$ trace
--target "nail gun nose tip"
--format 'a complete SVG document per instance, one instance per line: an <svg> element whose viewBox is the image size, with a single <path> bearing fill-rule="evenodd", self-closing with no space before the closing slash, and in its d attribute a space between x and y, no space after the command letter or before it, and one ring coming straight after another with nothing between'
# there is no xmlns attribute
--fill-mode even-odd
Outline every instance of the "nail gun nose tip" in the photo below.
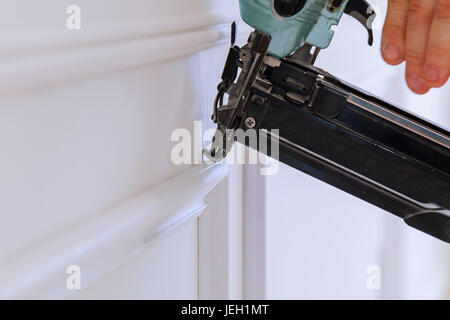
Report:
<svg viewBox="0 0 450 320"><path fill-rule="evenodd" d="M219 162L224 159L223 158L217 151L214 147L210 150L205 149L203 150L203 154L204 162L207 163L215 163Z"/></svg>

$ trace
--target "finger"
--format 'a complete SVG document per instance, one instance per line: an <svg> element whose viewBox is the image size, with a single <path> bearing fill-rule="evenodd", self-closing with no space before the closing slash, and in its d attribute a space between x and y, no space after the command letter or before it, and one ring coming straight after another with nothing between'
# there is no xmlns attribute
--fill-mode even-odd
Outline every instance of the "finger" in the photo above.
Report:
<svg viewBox="0 0 450 320"><path fill-rule="evenodd" d="M429 36L428 47L425 60L423 74L427 83L433 87L439 87L444 85L448 80L450 73L450 0L438 0L436 4L435 12Z"/></svg>
<svg viewBox="0 0 450 320"><path fill-rule="evenodd" d="M406 29L407 15L409 0L389 0L388 9L385 23L383 29L381 52L383 57L386 62L392 65L400 64L404 59L404 45L406 34Z"/></svg>
<svg viewBox="0 0 450 320"><path fill-rule="evenodd" d="M436 0L411 0L409 5L406 34L406 45L405 49L406 69L406 77L408 85L411 90L419 94L423 94L429 91L430 88L427 84L422 75L428 41L428 37L431 27Z"/></svg>

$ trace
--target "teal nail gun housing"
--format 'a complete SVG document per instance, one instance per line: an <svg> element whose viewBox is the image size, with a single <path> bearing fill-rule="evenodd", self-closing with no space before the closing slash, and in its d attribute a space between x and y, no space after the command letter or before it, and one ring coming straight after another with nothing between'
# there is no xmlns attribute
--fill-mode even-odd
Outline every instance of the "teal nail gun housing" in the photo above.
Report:
<svg viewBox="0 0 450 320"><path fill-rule="evenodd" d="M373 12L367 12L372 9L369 5L365 5L364 1L338 0L240 0L240 5L241 17L245 22L259 31L271 36L271 42L269 48L268 53L278 58L285 58L301 47L306 44L319 48L324 49L328 47L333 37L334 33L332 26L338 24L344 12L350 14L362 23L369 30L369 45L373 40L372 32L370 27L371 21L367 21L367 17L370 17Z"/></svg>

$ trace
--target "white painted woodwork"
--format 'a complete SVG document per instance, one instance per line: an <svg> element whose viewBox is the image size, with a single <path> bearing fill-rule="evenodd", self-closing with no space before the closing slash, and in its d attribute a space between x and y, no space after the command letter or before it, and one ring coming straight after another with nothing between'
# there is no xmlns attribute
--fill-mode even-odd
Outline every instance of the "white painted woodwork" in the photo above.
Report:
<svg viewBox="0 0 450 320"><path fill-rule="evenodd" d="M228 49L229 25L237 16L236 1L222 0L157 1L137 0L80 0L75 3L81 7L82 22L80 31L66 30L66 8L73 2L52 0L34 1L17 0L3 4L0 17L5 28L0 29L0 148L0 296L6 298L177 298L242 297L241 228L225 227L239 239L226 243L233 235L225 234L213 246L229 248L228 252L219 252L211 257L230 261L215 275L204 279L198 270L216 266L215 261L206 262L205 251L199 251L199 239L221 227L215 224L240 222L239 202L242 198L238 188L225 186L242 184L242 169L219 166L208 169L193 168L189 165L177 166L170 161L171 150L175 143L170 140L173 129L186 128L192 132L194 121L203 120L205 129L211 126L210 115L217 84ZM66 264L79 264L82 269L82 291L74 292L65 289ZM219 290L199 291L199 283L213 282L225 272L230 279ZM197 221L201 214L205 220L211 217L209 224ZM230 200L233 213L226 212ZM209 193L215 201L206 201ZM241 36L249 33L242 27Z"/></svg>
<svg viewBox="0 0 450 320"><path fill-rule="evenodd" d="M245 263L244 275L245 273L244 284L244 293L246 299L251 300L265 299L268 295L267 288L267 279L268 275L267 270L268 262L267 258L268 252L267 232L269 228L267 225L267 212L266 202L267 192L267 177L260 175L260 165L245 165L244 184L245 209L244 226L244 250L245 254L244 259Z"/></svg>
<svg viewBox="0 0 450 320"><path fill-rule="evenodd" d="M31 246L17 258L9 258L0 270L1 298L27 298L31 297L56 298L68 296L78 292L67 290L66 285L67 276L65 272L67 266L76 265L81 268L83 283L86 287L113 271L146 248L149 242L183 224L187 221L196 220L207 208L205 196L227 175L227 168L221 164L211 167L197 166L159 185L133 197L116 206L65 231L44 242Z"/></svg>

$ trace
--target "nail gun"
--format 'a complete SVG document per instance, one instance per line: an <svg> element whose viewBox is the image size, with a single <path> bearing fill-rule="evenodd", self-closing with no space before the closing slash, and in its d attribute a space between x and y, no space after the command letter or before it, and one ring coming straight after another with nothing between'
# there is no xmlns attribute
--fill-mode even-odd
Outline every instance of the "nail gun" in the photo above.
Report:
<svg viewBox="0 0 450 320"><path fill-rule="evenodd" d="M209 150L205 152L206 156L215 161L220 161L229 154L232 144L237 141L271 157L271 149L258 141L256 146L250 145L245 137L234 135L234 129L266 131L268 137L279 139L279 160L284 163L377 206L404 219L408 225L446 242L450 242L450 139L448 130L425 120L339 79L313 65L321 49L328 48L333 36L332 26L337 25L344 14L354 17L367 29L369 46L373 41L372 23L375 17L375 10L364 0L240 0L240 11L243 20L255 29L251 34L247 44L241 48L235 45L235 25L232 26L231 46L218 89L212 118L218 127ZM276 137L272 129L278 129Z"/></svg>

